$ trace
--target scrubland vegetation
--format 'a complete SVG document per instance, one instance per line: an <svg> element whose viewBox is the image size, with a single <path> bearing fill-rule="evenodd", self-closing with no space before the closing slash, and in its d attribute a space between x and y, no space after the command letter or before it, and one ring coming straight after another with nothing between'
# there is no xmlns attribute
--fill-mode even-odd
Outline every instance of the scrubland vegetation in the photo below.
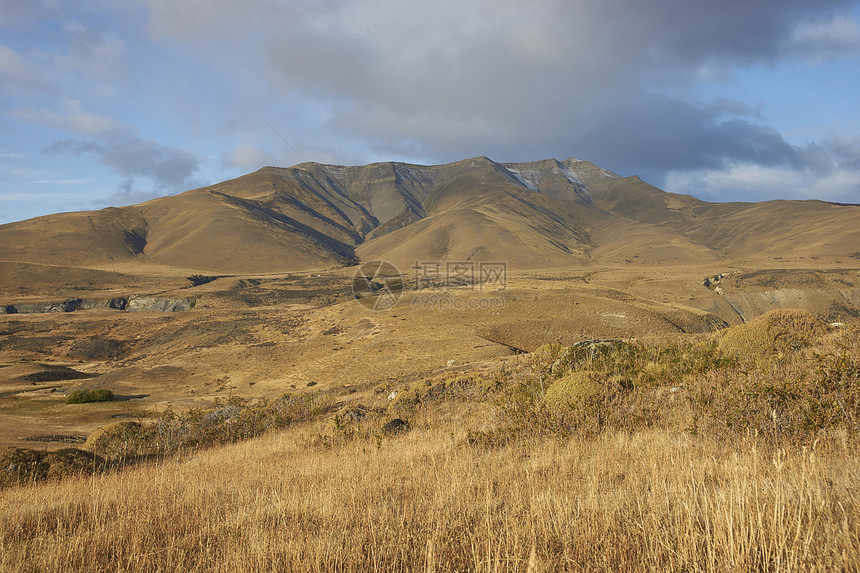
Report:
<svg viewBox="0 0 860 573"><path fill-rule="evenodd" d="M110 389L93 389L92 390L82 389L75 390L69 393L66 399L66 404L73 404L108 401L114 399L114 394Z"/></svg>
<svg viewBox="0 0 860 573"><path fill-rule="evenodd" d="M416 383L385 383L353 400L322 392L257 403L234 399L201 411L169 412L100 429L87 440L88 462L50 474L51 460L28 461L10 449L0 463L7 488L0 493L0 571L559 571L566 570L725 571L852 571L860 568L860 456L856 426L860 410L860 330L855 326L833 328L800 311L778 311L724 332L651 341L604 341L568 347L548 345L484 369L450 372ZM396 416L409 422L410 431L395 435L383 433L382 424Z"/></svg>

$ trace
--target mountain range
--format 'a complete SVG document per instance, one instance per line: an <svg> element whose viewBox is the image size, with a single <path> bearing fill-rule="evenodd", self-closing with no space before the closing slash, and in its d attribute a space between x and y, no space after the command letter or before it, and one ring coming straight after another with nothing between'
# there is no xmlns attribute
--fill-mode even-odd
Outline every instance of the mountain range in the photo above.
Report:
<svg viewBox="0 0 860 573"><path fill-rule="evenodd" d="M760 203L708 203L686 195L667 193L635 177L623 177L576 158L519 163L497 163L484 156L444 165L427 166L388 162L351 167L306 163L287 168L266 167L235 179L126 207L50 215L0 226L0 261L73 266L120 271L144 266L176 268L211 273L272 273L328 268L381 258L406 269L417 260L504 261L516 269L573 267L591 264L679 264L792 257L835 262L860 256L860 206L814 201L772 201Z"/></svg>

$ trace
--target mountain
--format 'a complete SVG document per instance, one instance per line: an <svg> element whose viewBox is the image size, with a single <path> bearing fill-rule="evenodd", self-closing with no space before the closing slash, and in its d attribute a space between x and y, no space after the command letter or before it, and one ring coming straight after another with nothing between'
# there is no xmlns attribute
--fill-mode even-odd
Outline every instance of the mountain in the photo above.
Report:
<svg viewBox="0 0 860 573"><path fill-rule="evenodd" d="M516 268L568 267L601 262L612 264L650 263L655 264L715 262L729 259L797 257L837 259L860 257L860 207L815 201L773 201L762 203L707 203L688 196L667 193L634 177L621 177L591 163L575 159L499 164L483 156L445 165L427 166L390 162L350 167L305 163L288 168L269 167L229 181L127 207L51 215L0 226L0 261L93 268L120 272L144 267L212 273L285 272L348 265L361 260L382 259L407 268L417 260L504 261Z"/></svg>

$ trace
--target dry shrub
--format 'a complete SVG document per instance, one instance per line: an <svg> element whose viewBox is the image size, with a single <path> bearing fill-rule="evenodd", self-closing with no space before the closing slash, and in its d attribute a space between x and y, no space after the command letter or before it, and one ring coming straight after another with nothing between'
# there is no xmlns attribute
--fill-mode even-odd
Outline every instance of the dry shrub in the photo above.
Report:
<svg viewBox="0 0 860 573"><path fill-rule="evenodd" d="M392 416L410 417L416 414L426 404L433 404L441 401L468 400L485 397L490 385L485 377L476 375L446 374L435 378L421 381L395 390L397 396L389 403L388 411Z"/></svg>
<svg viewBox="0 0 860 573"><path fill-rule="evenodd" d="M247 440L270 431L283 429L293 424L317 418L331 410L335 401L327 395L302 394L298 395L286 394L274 400L248 400L234 396L225 402L217 401L211 406L177 413L170 407L145 423L121 422L98 429L88 439L84 447L113 461L135 461L140 458L171 455L204 449L217 445Z"/></svg>
<svg viewBox="0 0 860 573"><path fill-rule="evenodd" d="M825 433L843 429L854 436L860 411L860 342L857 327L835 331L806 311L773 311L748 324L736 326L714 336L670 338L656 344L637 341L605 341L566 347L547 344L508 371L498 393L502 424L525 434L540 433L593 435L609 429L635 431L656 427L714 435L729 441L750 433L770 445L810 443Z"/></svg>
<svg viewBox="0 0 860 573"><path fill-rule="evenodd" d="M6 447L0 450L0 488L29 483L50 479L57 479L70 476L86 474L103 469L105 461L100 457L90 452L72 448L68 448L50 452L39 451L25 448Z"/></svg>
<svg viewBox="0 0 860 573"><path fill-rule="evenodd" d="M829 330L828 326L814 315L806 311L790 309L779 309L767 313L746 324L735 326L724 331L719 339L720 349L727 353L742 358L767 360L801 350L809 346L826 334Z"/></svg>
<svg viewBox="0 0 860 573"><path fill-rule="evenodd" d="M825 336L826 330L800 316L803 327L794 330L778 327L767 330L774 339L763 343L764 349L775 350L786 343L795 351L762 361L759 355L749 357L738 367L712 372L695 387L690 397L702 415L698 420L699 428L714 433L731 435L752 431L770 444L809 442L838 430L843 430L855 437L857 433L857 422L860 417L860 335L855 327Z"/></svg>
<svg viewBox="0 0 860 573"><path fill-rule="evenodd" d="M140 422L126 421L119 421L99 428L90 434L83 445L83 449L113 460L129 458L148 454L151 447L144 441L144 429Z"/></svg>
<svg viewBox="0 0 860 573"><path fill-rule="evenodd" d="M0 492L0 570L129 571L593 571L856 571L860 562L860 465L856 427L860 406L860 330L848 328L830 332L802 323L793 329L765 328L760 349L794 348L775 359L757 360L723 355L722 341L737 334L649 343L616 341L583 347L551 348L514 360L487 377L443 377L408 388L402 406L412 412L411 432L383 439L362 427L379 418L343 406L329 422L333 406L321 396L252 403L236 400L184 414L166 413L140 427L142 435L168 452L240 440L278 428L266 436L120 472ZM381 393L365 408L381 414L387 401ZM138 431L131 425L105 433L120 436ZM487 391L494 409L488 416Z"/></svg>

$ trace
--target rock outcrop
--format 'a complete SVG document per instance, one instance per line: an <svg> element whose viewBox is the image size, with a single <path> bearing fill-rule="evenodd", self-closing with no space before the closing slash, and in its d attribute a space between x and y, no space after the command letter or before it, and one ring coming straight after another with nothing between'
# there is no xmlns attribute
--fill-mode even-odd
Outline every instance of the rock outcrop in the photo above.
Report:
<svg viewBox="0 0 860 573"><path fill-rule="evenodd" d="M0 306L0 314L23 314L71 312L96 309L113 309L121 311L141 311L174 312L188 311L195 306L197 300L193 297L176 298L166 297L133 297L118 297L100 300L92 299L72 299L56 302L18 303Z"/></svg>

